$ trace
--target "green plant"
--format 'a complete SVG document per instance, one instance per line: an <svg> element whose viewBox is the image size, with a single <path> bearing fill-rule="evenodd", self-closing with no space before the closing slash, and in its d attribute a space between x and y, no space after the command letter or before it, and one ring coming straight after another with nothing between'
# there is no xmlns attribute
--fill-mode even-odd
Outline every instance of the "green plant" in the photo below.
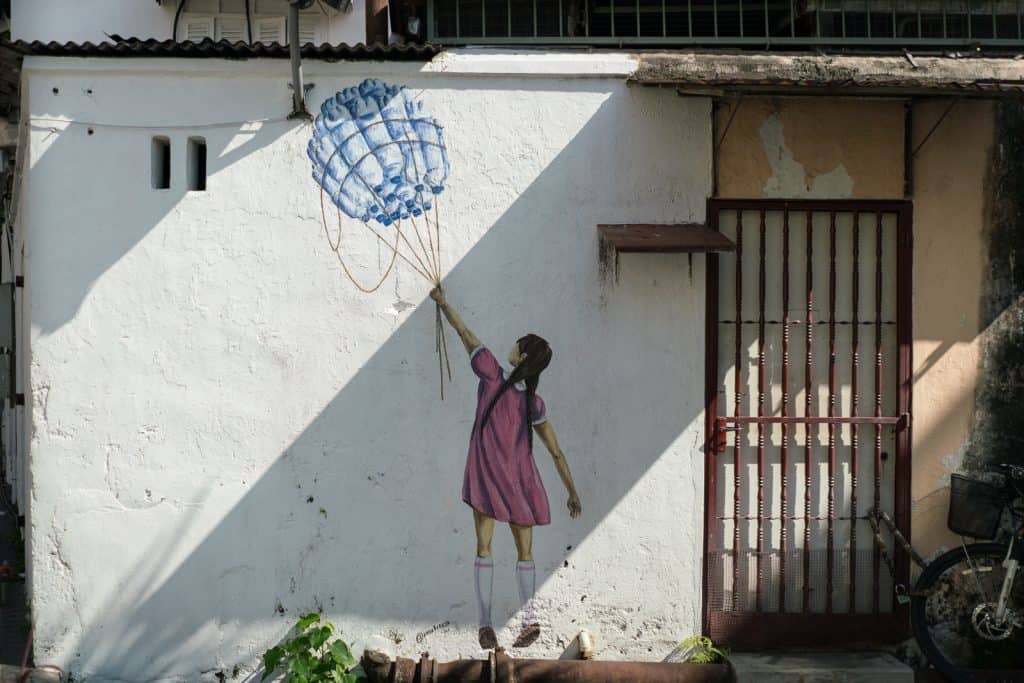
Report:
<svg viewBox="0 0 1024 683"><path fill-rule="evenodd" d="M730 651L728 647L716 647L709 638L702 636L694 636L683 640L678 649L689 651L685 662L700 664L720 663L728 658Z"/></svg>
<svg viewBox="0 0 1024 683"><path fill-rule="evenodd" d="M320 614L311 613L301 617L295 625L293 636L279 645L268 649L263 655L264 669L263 680L279 670L284 671L286 683L358 683L366 680L346 642L339 638L333 639L336 629L330 622L321 620Z"/></svg>

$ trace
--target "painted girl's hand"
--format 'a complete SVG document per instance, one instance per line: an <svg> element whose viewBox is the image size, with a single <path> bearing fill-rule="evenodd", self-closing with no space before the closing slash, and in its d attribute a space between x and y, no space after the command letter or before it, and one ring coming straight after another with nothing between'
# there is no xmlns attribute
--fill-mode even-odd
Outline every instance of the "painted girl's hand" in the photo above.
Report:
<svg viewBox="0 0 1024 683"><path fill-rule="evenodd" d="M441 287L437 286L430 292L430 296L438 305L442 305L446 304L446 300L445 295Z"/></svg>
<svg viewBox="0 0 1024 683"><path fill-rule="evenodd" d="M570 517L574 519L580 516L582 509L580 500L578 496L574 491L570 495L567 505L570 515Z"/></svg>

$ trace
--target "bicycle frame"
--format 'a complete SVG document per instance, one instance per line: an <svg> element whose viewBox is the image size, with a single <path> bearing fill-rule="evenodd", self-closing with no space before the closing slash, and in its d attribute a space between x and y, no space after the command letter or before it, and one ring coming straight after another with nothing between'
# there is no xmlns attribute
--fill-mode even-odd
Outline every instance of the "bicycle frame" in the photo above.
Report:
<svg viewBox="0 0 1024 683"><path fill-rule="evenodd" d="M996 606L996 619L1000 622L1006 621L1007 603L1012 590L1017 572L1024 560L1024 546L1019 541L1024 533L1024 523L1017 523L1014 531L1010 536L1007 549L1007 554L1003 564L1006 574ZM1017 514L1014 504L1020 502L1019 492L1012 481L1012 477L1008 477L1008 488L1018 495L1016 501L1010 503L1007 508L1015 522L1020 518Z"/></svg>
<svg viewBox="0 0 1024 683"><path fill-rule="evenodd" d="M1007 555L1004 561L1004 567L1007 571L996 607L996 618L1000 623L1006 620L1006 604L1013 586L1015 578L1020 562L1015 553L1015 548L1019 547L1015 537L1011 537L1008 547Z"/></svg>
<svg viewBox="0 0 1024 683"><path fill-rule="evenodd" d="M996 605L995 618L1000 623L1005 622L1008 610L1007 606L1015 581L1016 575L1024 561L1024 533L1024 492L1015 484L1013 471L1006 473L1007 503L1005 508L1011 515L1014 530L1009 539L1005 558L1003 563L1006 573ZM883 511L875 509L868 513L868 520L874 533L876 543L880 546L883 557L891 573L895 576L895 566L886 543L881 534L881 525L886 526L892 535L894 542L902 548L916 565L924 569L928 564L899 531L891 517ZM909 591L906 585L898 584L893 587L899 603L909 602L913 589ZM972 572L979 572L970 557L966 541L960 540ZM1024 615L1015 615L1016 626L1024 628Z"/></svg>
<svg viewBox="0 0 1024 683"><path fill-rule="evenodd" d="M1021 491L1016 487L1012 474L1007 474L1006 490L1011 494L1006 509L1010 514L1013 521L1014 531L1010 535L1007 547L1007 552L1003 563L1006 573L996 605L995 616L997 623L1005 623L1007 616L1007 603L1014 585L1016 575L1024 559L1024 545L1019 542L1020 538L1024 535L1024 519L1018 512L1016 506L1022 502ZM964 543L965 554L973 569L973 563L970 558ZM1018 622L1022 615L1015 615ZM1014 624L1020 627L1024 624Z"/></svg>

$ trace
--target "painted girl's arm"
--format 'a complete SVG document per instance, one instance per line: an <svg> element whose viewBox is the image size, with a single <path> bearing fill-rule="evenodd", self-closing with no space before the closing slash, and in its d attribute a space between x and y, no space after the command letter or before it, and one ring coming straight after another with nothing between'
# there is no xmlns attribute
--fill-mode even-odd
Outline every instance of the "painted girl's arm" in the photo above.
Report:
<svg viewBox="0 0 1024 683"><path fill-rule="evenodd" d="M472 353L477 347L481 346L481 342L467 327L459 315L447 302L443 291L440 287L436 287L430 294L431 298L439 305L446 318L458 334L464 345L468 353Z"/></svg>
<svg viewBox="0 0 1024 683"><path fill-rule="evenodd" d="M567 460L558 443L555 432L549 419L533 427L551 454L557 471L569 494L568 509L572 518L578 517L581 513L581 503L574 484Z"/></svg>

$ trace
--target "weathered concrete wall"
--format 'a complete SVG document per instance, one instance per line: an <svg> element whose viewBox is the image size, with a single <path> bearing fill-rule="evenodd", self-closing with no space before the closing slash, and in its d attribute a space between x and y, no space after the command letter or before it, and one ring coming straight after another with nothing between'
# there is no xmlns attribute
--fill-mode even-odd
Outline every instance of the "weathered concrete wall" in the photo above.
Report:
<svg viewBox="0 0 1024 683"><path fill-rule="evenodd" d="M986 333L981 348L982 380L978 391L976 418L963 463L964 470L977 472L994 463L1024 463L1021 428L1024 423L1024 328L1022 306L1024 276L1018 265L1024 255L1024 215L1020 207L1024 197L1024 152L1024 118L1017 103L1006 102L996 109L990 174L987 179L987 205L985 285L980 318Z"/></svg>
<svg viewBox="0 0 1024 683"><path fill-rule="evenodd" d="M309 127L283 119L291 103L286 63L32 59L24 63L31 103L31 181L25 192L31 296L33 505L29 522L37 663L55 663L94 680L208 680L218 672L249 671L261 652L285 633L298 612L322 608L357 646L382 643L404 655L477 656L472 519L459 494L476 386L462 350L449 335L454 382L439 402L429 285L404 267L377 294L362 295L341 275L322 235L319 196L305 152ZM526 653L554 657L582 626L593 629L606 656L654 660L699 628L703 481L703 257L631 255L621 258L618 285L600 273L596 223L702 220L710 183L710 103L628 85L607 58L576 55L530 74L531 58L473 62L477 75L456 59L432 65L306 63L313 104L370 75L408 85L443 122L453 164L442 206L446 290L471 327L503 357L514 338L534 330L551 340L555 358L540 385L582 496L583 518L568 519L564 491L545 452L536 455L553 507L553 524L535 531L542 639ZM513 544L506 528L495 532L495 621L506 647L517 632ZM345 251L364 280L376 275L387 254L363 228L349 225ZM192 135L205 136L210 154L207 192L185 191L184 148ZM172 140L172 188L160 192L150 185L150 146L154 134ZM91 123L54 123L55 116Z"/></svg>
<svg viewBox="0 0 1024 683"><path fill-rule="evenodd" d="M980 314L986 278L986 250L1001 256L991 269L998 274L988 299L989 317L1009 310L1012 252L1011 208L1006 202L993 207L1004 217L995 228L986 228L986 199L991 191L988 171L994 136L992 104L968 101L959 103L920 149L914 159L913 387L913 417L912 532L916 545L926 556L953 541L945 526L949 474L959 468L970 437L980 371L981 332L988 324ZM718 131L729 125L718 161L719 191L725 197L760 197L895 199L904 197L904 105L902 101L816 98L782 99L744 97L734 115L735 100L718 113ZM942 115L949 101L939 100L914 104L913 142L915 149ZM1007 393L994 389L1006 374L1006 367L997 372L985 370L994 379L990 394L994 402ZM1015 416L993 404L992 414L1003 414L999 439ZM1004 185L1015 182L1005 170L1001 176ZM986 231L996 235L990 249L986 242ZM1005 168L1013 156L1004 150ZM999 191L997 197L1013 196L1012 192ZM1007 354L1013 344L999 345Z"/></svg>

